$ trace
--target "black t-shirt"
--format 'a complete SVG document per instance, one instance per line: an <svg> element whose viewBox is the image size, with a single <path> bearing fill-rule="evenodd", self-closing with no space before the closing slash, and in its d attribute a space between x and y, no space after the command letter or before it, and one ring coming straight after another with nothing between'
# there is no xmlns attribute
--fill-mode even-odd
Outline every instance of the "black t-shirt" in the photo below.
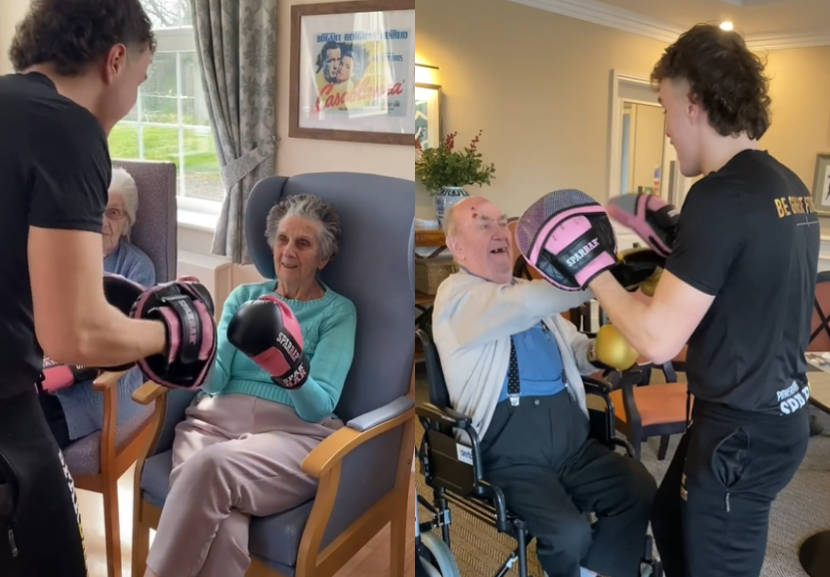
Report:
<svg viewBox="0 0 830 577"><path fill-rule="evenodd" d="M807 402L805 350L809 340L820 243L820 226L809 190L795 174L764 151L746 150L733 157L722 169L708 175L693 185L681 210L675 247L665 269L700 291L715 296L713 304L689 340L687 358L688 390L699 399L719 403L735 409L777 415L793 414Z"/></svg>
<svg viewBox="0 0 830 577"><path fill-rule="evenodd" d="M43 353L35 334L27 249L29 227L101 232L111 174L111 164L106 136L97 119L85 108L58 94L53 83L44 75L32 73L0 76L0 400L33 388L41 370Z"/></svg>

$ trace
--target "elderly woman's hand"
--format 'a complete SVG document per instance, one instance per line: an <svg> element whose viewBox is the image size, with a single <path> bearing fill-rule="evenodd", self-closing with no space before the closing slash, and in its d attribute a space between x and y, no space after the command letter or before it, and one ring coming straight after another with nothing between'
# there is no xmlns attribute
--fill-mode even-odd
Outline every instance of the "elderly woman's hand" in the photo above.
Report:
<svg viewBox="0 0 830 577"><path fill-rule="evenodd" d="M303 341L300 326L289 306L278 298L270 296L263 296L256 300L246 302L237 310L228 326L227 335L229 342L260 366L278 386L288 389L297 389L305 383L309 374L308 362L303 353Z"/></svg>

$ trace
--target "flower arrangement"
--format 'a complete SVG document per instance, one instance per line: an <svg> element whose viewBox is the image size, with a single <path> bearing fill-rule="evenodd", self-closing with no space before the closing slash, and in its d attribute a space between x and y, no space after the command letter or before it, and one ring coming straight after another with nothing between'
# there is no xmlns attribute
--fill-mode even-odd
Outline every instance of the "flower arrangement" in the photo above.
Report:
<svg viewBox="0 0 830 577"><path fill-rule="evenodd" d="M455 149L455 139L458 133L454 132L449 134L434 148L422 149L420 143L416 141L418 156L415 163L415 173L418 178L425 186L430 195L436 195L443 187L462 187L475 184L480 185L489 184L494 177L495 169L494 164L485 165L477 148L482 132L481 129L468 146L461 150Z"/></svg>

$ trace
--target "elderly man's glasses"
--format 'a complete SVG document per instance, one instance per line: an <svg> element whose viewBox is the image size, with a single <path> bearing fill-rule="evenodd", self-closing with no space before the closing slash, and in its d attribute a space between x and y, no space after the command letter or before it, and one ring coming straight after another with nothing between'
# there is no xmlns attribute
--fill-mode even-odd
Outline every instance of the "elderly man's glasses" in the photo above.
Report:
<svg viewBox="0 0 830 577"><path fill-rule="evenodd" d="M105 214L106 218L110 219L115 221L123 219L127 214L126 212L120 209L116 208L107 208Z"/></svg>

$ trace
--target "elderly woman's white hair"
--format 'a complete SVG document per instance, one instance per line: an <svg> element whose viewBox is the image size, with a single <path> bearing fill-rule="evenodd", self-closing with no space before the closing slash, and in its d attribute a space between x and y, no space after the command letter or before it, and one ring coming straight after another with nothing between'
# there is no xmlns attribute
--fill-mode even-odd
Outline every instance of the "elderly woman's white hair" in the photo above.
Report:
<svg viewBox="0 0 830 577"><path fill-rule="evenodd" d="M286 217L299 216L312 221L316 221L322 224L320 236L320 257L333 259L339 251L339 243L341 231L341 225L338 213L332 205L311 194L302 194L287 197L271 208L266 218L266 238L269 246L273 249L280 224Z"/></svg>
<svg viewBox="0 0 830 577"><path fill-rule="evenodd" d="M128 225L125 229L125 236L129 240L132 227L135 223L139 203L137 186L134 179L126 169L119 167L113 167L110 187L110 191L119 193L122 197L129 221Z"/></svg>

